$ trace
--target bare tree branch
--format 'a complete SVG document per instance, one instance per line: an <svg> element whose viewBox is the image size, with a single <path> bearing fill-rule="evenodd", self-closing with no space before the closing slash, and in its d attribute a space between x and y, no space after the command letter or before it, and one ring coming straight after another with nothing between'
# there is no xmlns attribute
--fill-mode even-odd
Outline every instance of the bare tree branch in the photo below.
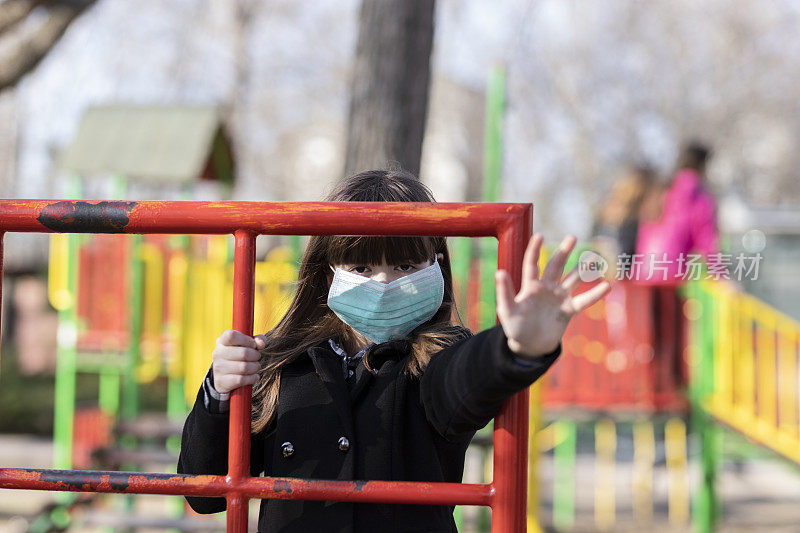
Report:
<svg viewBox="0 0 800 533"><path fill-rule="evenodd" d="M35 8L44 3L45 0L6 0L0 4L0 35L6 32L25 19Z"/></svg>
<svg viewBox="0 0 800 533"><path fill-rule="evenodd" d="M8 55L0 65L0 91L16 84L25 75L34 69L59 40L73 21L85 10L96 2L96 0L62 0L48 3L48 19L44 24L30 35L24 36L14 47L13 52ZM34 0L13 0L9 2L4 2L0 8L4 8L6 4L21 4L18 6L9 6L6 19L6 29L18 23L34 9L39 2ZM4 9L0 9L0 21L3 20Z"/></svg>

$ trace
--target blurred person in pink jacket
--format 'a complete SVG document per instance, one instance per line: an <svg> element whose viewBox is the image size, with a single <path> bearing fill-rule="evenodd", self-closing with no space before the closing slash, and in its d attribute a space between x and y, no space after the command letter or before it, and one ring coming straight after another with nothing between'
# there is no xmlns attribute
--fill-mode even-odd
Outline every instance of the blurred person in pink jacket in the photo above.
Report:
<svg viewBox="0 0 800 533"><path fill-rule="evenodd" d="M635 263L631 270L633 279L652 283L681 281L696 275L690 254L703 254L706 258L719 252L715 199L705 186L705 176L706 164L710 156L710 149L696 141L685 146L679 159L678 170L667 190L653 201L660 202L660 214L656 208L656 216L644 217L640 220L634 263L639 262L638 273Z"/></svg>

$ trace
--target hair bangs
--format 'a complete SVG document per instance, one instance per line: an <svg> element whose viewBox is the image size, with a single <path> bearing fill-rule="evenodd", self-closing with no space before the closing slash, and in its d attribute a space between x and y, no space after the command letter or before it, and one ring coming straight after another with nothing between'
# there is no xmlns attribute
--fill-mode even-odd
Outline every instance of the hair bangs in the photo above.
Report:
<svg viewBox="0 0 800 533"><path fill-rule="evenodd" d="M398 264L406 262L421 263L427 260L432 260L437 250L435 239L431 237L371 236L335 236L330 239L328 250L328 259L331 264L357 264L370 265L381 264L385 259L388 264Z"/></svg>

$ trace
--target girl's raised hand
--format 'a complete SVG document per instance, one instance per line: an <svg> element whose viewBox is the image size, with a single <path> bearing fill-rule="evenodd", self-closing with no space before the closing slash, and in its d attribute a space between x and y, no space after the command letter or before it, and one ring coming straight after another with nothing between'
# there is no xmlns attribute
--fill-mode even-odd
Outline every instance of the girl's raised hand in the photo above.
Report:
<svg viewBox="0 0 800 533"><path fill-rule="evenodd" d="M216 341L216 346L212 354L213 362L212 366L214 383L214 389L221 394L226 394L237 388L248 385L252 385L256 383L259 377L258 372L260 368L260 354L258 350L263 349L266 345L262 336L251 337L230 329L224 331Z"/></svg>
<svg viewBox="0 0 800 533"><path fill-rule="evenodd" d="M511 278L506 271L498 270L496 274L497 314L507 338L509 347L513 352L521 357L534 358L551 352L556 349L572 316L594 304L607 294L611 286L609 282L603 281L591 289L574 297L569 295L580 281L577 268L572 271L562 280L563 269L576 242L576 237L569 235L562 241L558 250L549 261L540 280L538 263L543 237L539 234L534 234L530 241L524 254L521 287L520 291L515 295Z"/></svg>

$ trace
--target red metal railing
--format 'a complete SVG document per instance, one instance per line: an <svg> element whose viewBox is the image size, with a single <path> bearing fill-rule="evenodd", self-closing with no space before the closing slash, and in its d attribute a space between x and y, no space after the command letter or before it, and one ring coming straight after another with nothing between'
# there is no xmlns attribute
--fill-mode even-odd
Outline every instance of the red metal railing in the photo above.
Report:
<svg viewBox="0 0 800 533"><path fill-rule="evenodd" d="M616 283L604 299L572 319L563 337L563 353L545 377L542 398L543 405L547 408L653 412L658 411L685 411L688 407L685 391L687 381L685 357L685 330L681 313L683 301L675 284L646 284L622 279Z"/></svg>
<svg viewBox="0 0 800 533"><path fill-rule="evenodd" d="M33 200L0 200L0 271L2 275L2 235L6 232L213 234L235 235L233 329L252 336L255 248L258 234L287 235L418 235L495 237L499 240L498 268L508 270L518 290L520 283L523 252L531 234L532 204L302 203L211 202L121 202ZM224 496L227 500L227 530L233 532L247 531L248 499L257 498L451 505L462 504L490 506L493 511L493 533L522 532L526 529L528 405L528 394L525 390L507 401L494 421L494 480L488 485L476 484L378 481L333 481L249 476L251 386L235 390L231 397L228 476L145 473L0 468L0 488L204 496Z"/></svg>

